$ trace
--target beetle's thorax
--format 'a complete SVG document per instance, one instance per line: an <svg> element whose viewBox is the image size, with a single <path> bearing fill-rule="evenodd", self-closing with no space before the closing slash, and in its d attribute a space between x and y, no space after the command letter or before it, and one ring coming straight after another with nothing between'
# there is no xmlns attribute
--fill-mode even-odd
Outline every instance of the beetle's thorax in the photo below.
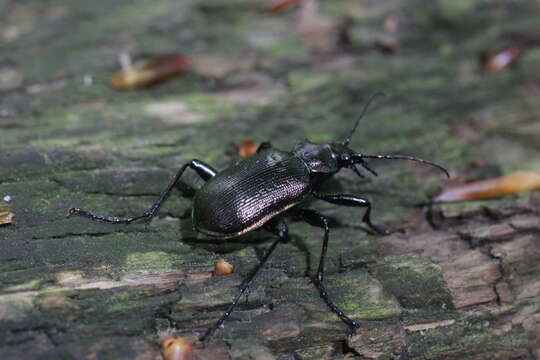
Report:
<svg viewBox="0 0 540 360"><path fill-rule="evenodd" d="M312 174L326 174L331 175L335 173L339 170L337 157L329 144L315 144L305 140L294 147L293 151L294 155L302 159Z"/></svg>
<svg viewBox="0 0 540 360"><path fill-rule="evenodd" d="M304 161L309 169L312 173L333 175L342 168L346 167L350 167L353 163L351 156L354 152L346 145L340 142L337 142L329 144L316 144L305 140L294 146L293 153Z"/></svg>

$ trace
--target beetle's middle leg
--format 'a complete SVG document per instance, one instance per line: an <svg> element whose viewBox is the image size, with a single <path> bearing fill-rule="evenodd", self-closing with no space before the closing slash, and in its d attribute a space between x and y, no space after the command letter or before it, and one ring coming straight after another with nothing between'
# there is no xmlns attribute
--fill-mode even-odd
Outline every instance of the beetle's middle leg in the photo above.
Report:
<svg viewBox="0 0 540 360"><path fill-rule="evenodd" d="M125 218L120 218L116 217L99 215L79 208L73 208L69 209L68 216L75 215L79 215L84 216L96 221L111 223L130 223L136 220L143 219L143 218L150 219L156 214L163 202L165 202L170 195L174 187L188 167L192 169L205 181L207 181L216 175L216 171L212 167L196 159L194 159L183 165L162 193L159 199L152 204L148 209L144 211L142 215Z"/></svg>
<svg viewBox="0 0 540 360"><path fill-rule="evenodd" d="M314 282L319 290L321 298L322 298L330 310L336 314L344 323L348 325L351 332L354 332L359 326L359 324L344 314L342 310L333 303L328 294L323 283L324 277L324 269L325 261L329 239L329 220L321 214L314 210L308 209L298 209L297 214L310 225L322 228L324 229L324 235L318 270Z"/></svg>
<svg viewBox="0 0 540 360"><path fill-rule="evenodd" d="M367 208L362 220L364 222L374 231L379 234L383 235L387 235L396 232L396 230L391 230L382 228L372 223L371 218L371 210L372 206L369 200L359 197L353 195L343 194L322 194L314 192L313 194L316 198L332 203L346 206L363 207Z"/></svg>
<svg viewBox="0 0 540 360"><path fill-rule="evenodd" d="M256 153L267 150L272 148L272 144L268 141L265 141L261 143L257 149Z"/></svg>
<svg viewBox="0 0 540 360"><path fill-rule="evenodd" d="M279 236L266 251L260 262L243 281L239 287L239 291L225 311L215 324L207 329L203 335L199 337L199 341L205 341L206 338L212 334L212 332L221 327L224 322L231 314L238 303L241 297L249 287L260 269L262 268L275 249L279 242L286 240L288 237L288 226L282 221L275 223L273 222L264 228Z"/></svg>

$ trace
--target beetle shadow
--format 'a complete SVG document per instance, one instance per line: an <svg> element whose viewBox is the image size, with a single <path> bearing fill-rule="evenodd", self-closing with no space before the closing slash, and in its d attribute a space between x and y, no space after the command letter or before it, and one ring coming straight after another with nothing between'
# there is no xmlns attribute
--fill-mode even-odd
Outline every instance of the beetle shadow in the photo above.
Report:
<svg viewBox="0 0 540 360"><path fill-rule="evenodd" d="M196 231L193 227L191 216L191 210L188 208L180 219L179 230L179 237L178 241L194 247L215 253L221 254L234 252L252 246L263 244L276 238L276 236L262 229L249 232L247 234L231 238L221 238L211 237Z"/></svg>
<svg viewBox="0 0 540 360"><path fill-rule="evenodd" d="M178 241L193 247L218 254L226 254L241 250L250 247L255 247L275 240L277 236L262 228L249 232L244 235L232 238L222 239L208 236L194 230L191 217L191 213L188 208L180 219L179 230L179 237ZM290 244L298 249L305 257L306 268L304 272L305 276L309 276L311 272L313 259L306 241L303 237L296 233L294 224L304 221L287 215L284 216L289 226L289 239L282 242L284 244ZM332 218L331 223L336 223ZM321 247L322 245L322 235L321 237Z"/></svg>
<svg viewBox="0 0 540 360"><path fill-rule="evenodd" d="M297 248L300 252L304 254L305 258L306 268L304 272L304 276L309 277L311 273L312 269L312 257L309 249L304 238L293 233L291 237L290 243ZM321 247L322 245L322 240L321 242Z"/></svg>

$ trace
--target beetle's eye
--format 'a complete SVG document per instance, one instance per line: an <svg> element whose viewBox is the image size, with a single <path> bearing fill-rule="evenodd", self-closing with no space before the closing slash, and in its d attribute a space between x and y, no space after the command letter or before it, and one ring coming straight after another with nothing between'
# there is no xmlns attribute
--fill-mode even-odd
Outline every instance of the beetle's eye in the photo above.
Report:
<svg viewBox="0 0 540 360"><path fill-rule="evenodd" d="M341 154L339 163L340 162L341 163L340 166L343 166L348 167L351 163L351 158L349 154L347 153L343 153L345 154Z"/></svg>

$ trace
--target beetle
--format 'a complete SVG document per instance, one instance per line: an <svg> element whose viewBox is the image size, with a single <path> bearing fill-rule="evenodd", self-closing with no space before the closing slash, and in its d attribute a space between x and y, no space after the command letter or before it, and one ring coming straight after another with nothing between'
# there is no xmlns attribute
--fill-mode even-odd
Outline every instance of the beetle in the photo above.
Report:
<svg viewBox="0 0 540 360"><path fill-rule="evenodd" d="M286 215L293 214L311 225L324 229L322 248L317 272L313 281L326 305L353 331L360 326L357 322L345 315L341 309L333 303L324 286L324 269L329 237L329 220L322 214L305 206L306 200L311 197L339 205L366 208L362 221L378 234L387 234L391 232L374 225L371 220L371 204L367 199L349 194L325 194L319 190L323 183L344 168L352 169L358 176L363 177L357 166L360 166L374 175L379 175L367 164L366 159L389 159L410 160L436 167L449 176L445 168L432 162L412 156L400 155L372 155L359 153L348 147L351 139L371 103L380 93L376 93L369 99L345 140L324 144L317 144L306 140L299 143L290 151L284 151L273 148L269 142L261 143L256 154L239 162L220 172L200 160L194 159L183 165L159 197L142 215L125 218L99 215L79 208L71 208L68 215L81 215L96 221L118 224L153 218L162 204L167 199L187 168L194 170L206 183L195 193L192 206L192 221L196 230L209 236L226 239L238 236L257 229L265 229L276 235L276 239L266 251L262 259L241 284L238 292L228 307L215 324L207 329L199 339L203 341L222 325L233 311L242 295L249 287L256 275L271 255L278 243L288 238L288 227L283 220Z"/></svg>

